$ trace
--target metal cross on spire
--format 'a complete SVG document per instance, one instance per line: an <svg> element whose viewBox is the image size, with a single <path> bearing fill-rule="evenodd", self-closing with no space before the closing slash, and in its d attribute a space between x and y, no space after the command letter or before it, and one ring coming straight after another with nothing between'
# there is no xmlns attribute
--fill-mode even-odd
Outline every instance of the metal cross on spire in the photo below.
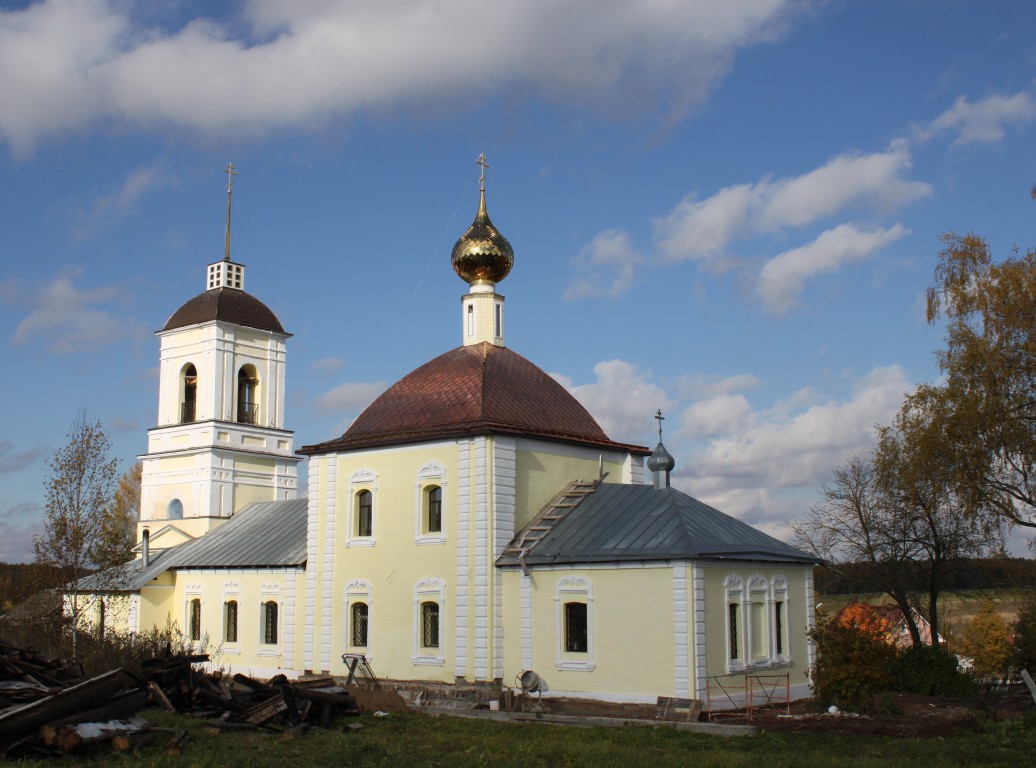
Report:
<svg viewBox="0 0 1036 768"><path fill-rule="evenodd" d="M480 153L479 157L476 162L477 164L481 166L480 183L480 191L485 192L485 170L490 167L487 161L486 161L484 153Z"/></svg>
<svg viewBox="0 0 1036 768"><path fill-rule="evenodd" d="M231 223L231 206L233 178L237 173L233 167L232 162L228 162L227 166L223 170L227 175L227 184L226 188L227 194L227 202L226 221L225 244L224 261L230 262L230 245Z"/></svg>
<svg viewBox="0 0 1036 768"><path fill-rule="evenodd" d="M658 422L659 443L663 442L662 441L662 423L665 419L659 408L655 417L654 417Z"/></svg>

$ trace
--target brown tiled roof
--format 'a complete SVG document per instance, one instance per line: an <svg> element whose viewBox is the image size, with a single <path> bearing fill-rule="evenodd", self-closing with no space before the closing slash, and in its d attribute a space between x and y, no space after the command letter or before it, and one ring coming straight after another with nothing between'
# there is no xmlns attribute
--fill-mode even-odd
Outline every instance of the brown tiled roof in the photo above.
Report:
<svg viewBox="0 0 1036 768"><path fill-rule="evenodd" d="M387 390L358 417L341 438L302 448L298 453L313 454L475 434L497 433L532 436L631 451L638 454L650 453L646 448L612 442L586 409L554 379L528 360L507 348L483 343L452 350L413 371Z"/></svg>
<svg viewBox="0 0 1036 768"><path fill-rule="evenodd" d="M260 300L241 290L223 287L206 291L189 300L173 313L163 328L166 331L215 320L219 320L243 326L284 334L284 330L275 314Z"/></svg>

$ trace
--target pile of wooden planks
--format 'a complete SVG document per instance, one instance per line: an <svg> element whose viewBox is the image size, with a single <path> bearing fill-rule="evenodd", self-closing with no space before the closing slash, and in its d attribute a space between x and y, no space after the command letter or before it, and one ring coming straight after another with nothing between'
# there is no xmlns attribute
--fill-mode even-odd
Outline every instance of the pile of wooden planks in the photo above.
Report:
<svg viewBox="0 0 1036 768"><path fill-rule="evenodd" d="M198 666L209 660L207 655L173 654L143 663L140 678L121 668L87 680L80 680L77 668L0 644L0 759L18 747L53 754L65 754L86 744L109 743L113 749L128 749L134 742L163 733L174 734L165 751L178 754L188 733L155 728L138 714L149 706L184 715L209 719L207 726L219 730L261 730L304 734L312 725L329 726L333 714L361 714L355 698L330 677L291 682L281 674L265 682L239 674L231 676L218 671L206 672Z"/></svg>

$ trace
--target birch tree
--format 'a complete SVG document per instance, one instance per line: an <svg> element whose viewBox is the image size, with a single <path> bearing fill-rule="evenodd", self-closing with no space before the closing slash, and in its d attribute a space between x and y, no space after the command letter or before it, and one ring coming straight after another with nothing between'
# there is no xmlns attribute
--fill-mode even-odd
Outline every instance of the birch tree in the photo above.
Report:
<svg viewBox="0 0 1036 768"><path fill-rule="evenodd" d="M45 485L45 510L42 530L33 537L35 559L38 564L52 566L61 572L71 620L73 659L78 655L78 630L85 605L78 587L79 580L88 574L96 564L90 554L102 536L107 514L111 508L117 477L117 461L109 456L110 440L100 421L90 420L84 408L70 427L67 444L58 450L47 464L49 472Z"/></svg>

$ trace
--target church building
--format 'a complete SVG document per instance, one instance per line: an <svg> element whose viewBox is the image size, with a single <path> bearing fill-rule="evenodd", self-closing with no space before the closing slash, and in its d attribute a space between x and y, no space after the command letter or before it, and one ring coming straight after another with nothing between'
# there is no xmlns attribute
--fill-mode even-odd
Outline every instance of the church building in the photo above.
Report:
<svg viewBox="0 0 1036 768"><path fill-rule="evenodd" d="M493 226L487 211L483 157L476 219L452 249L451 266L467 287L460 300L461 345L416 368L384 392L336 439L295 449L284 411L287 334L272 311L244 290L244 265L229 260L230 184L224 259L208 267L206 290L176 310L162 329L158 423L150 431L143 469L139 555L126 566L82 583L110 608L98 614L109 624L137 631L173 622L220 666L255 675L320 673L347 674L346 657L362 655L379 677L392 680L510 687L532 670L552 695L653 703L658 696L705 698L710 679L730 686L750 674L786 674L793 695L807 695L813 650L806 633L813 625L813 558L670 486L673 459L660 441L654 450L611 440L585 408L551 376L505 345L505 300L498 287L515 265L512 244ZM308 458L308 498L297 498L296 466Z"/></svg>

